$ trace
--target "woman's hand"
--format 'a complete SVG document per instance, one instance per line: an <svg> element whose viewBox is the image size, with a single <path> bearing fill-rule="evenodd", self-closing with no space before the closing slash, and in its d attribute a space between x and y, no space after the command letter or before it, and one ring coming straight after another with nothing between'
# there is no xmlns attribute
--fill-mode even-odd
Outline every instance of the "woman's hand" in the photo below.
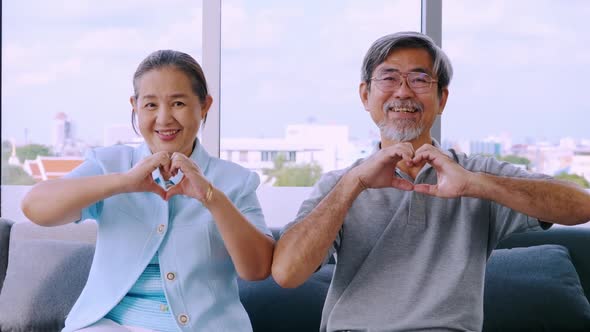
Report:
<svg viewBox="0 0 590 332"><path fill-rule="evenodd" d="M158 195L163 199L166 199L166 191L153 180L152 173L155 170L159 168L164 179L168 179L171 174L171 162L169 152L162 151L154 154L140 161L132 168L124 174L124 192L152 192Z"/></svg>
<svg viewBox="0 0 590 332"><path fill-rule="evenodd" d="M206 201L207 194L209 190L212 190L211 185L207 179L204 176L196 163L185 155L178 152L173 152L171 160L170 172L174 177L180 169L184 175L180 182L169 188L165 198L168 200L173 196L179 194L185 195L196 199L202 202Z"/></svg>

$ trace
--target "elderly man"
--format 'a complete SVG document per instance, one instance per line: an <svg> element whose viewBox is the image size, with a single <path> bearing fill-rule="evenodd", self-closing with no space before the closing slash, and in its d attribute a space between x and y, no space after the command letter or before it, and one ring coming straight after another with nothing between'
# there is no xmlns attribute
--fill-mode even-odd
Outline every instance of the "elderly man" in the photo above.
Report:
<svg viewBox="0 0 590 332"><path fill-rule="evenodd" d="M325 174L315 187L310 197L303 203L295 220L287 226L275 249L272 272L275 279L282 287L295 287L301 284L335 252L338 260L323 311L320 331L358 330L363 331L477 331L482 329L484 276L486 260L497 243L512 233L546 229L553 223L572 225L590 221L590 194L575 185L528 172L488 157L463 155L452 150L443 151L429 133L437 115L442 115L449 93L448 87L452 76L450 60L428 36L412 32L402 32L380 38L371 46L364 59L359 94L364 107L380 130L381 140L379 147L369 158L358 161L346 169Z"/></svg>

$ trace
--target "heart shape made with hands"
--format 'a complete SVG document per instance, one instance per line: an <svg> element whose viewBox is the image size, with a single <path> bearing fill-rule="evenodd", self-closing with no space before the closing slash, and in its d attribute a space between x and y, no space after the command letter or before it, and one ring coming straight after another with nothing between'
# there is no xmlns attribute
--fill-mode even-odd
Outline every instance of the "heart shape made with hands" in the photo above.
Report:
<svg viewBox="0 0 590 332"><path fill-rule="evenodd" d="M160 185L164 190L168 191L180 183L184 177L183 171L179 170L178 170L176 174L173 174L170 168L171 164L167 164L169 165L159 167L160 175ZM167 185L169 180L170 181L175 184L173 185Z"/></svg>

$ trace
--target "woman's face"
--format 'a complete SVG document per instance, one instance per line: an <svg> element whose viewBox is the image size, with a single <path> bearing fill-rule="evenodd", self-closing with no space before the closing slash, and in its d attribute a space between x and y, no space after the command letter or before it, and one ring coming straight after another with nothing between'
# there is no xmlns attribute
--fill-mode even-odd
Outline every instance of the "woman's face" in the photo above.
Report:
<svg viewBox="0 0 590 332"><path fill-rule="evenodd" d="M212 98L208 96L203 104L193 91L188 76L181 71L173 67L164 67L147 72L137 80L137 98L131 97L132 108L136 113L140 132L152 153L163 151L172 152L180 152L188 156L192 153L194 141L199 129L201 121L205 116L211 106Z"/></svg>

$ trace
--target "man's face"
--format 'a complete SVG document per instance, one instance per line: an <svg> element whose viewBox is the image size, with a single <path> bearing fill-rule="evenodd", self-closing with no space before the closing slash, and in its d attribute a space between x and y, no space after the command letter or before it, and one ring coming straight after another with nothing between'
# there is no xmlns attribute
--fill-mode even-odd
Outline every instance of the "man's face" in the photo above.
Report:
<svg viewBox="0 0 590 332"><path fill-rule="evenodd" d="M359 92L364 106L380 129L382 142L396 143L401 142L414 142L431 143L430 130L436 118L436 114L441 114L444 108L449 91L445 88L440 99L437 92L438 86L434 81L427 89L412 89L408 84L407 73L415 72L428 74L434 80L438 79L433 72L431 57L426 50L417 48L406 48L393 51L383 63L379 64L371 74L374 79L388 78L401 73L404 77L400 86L393 91L387 93L380 88L380 82L372 79L370 89L364 81L360 84Z"/></svg>

